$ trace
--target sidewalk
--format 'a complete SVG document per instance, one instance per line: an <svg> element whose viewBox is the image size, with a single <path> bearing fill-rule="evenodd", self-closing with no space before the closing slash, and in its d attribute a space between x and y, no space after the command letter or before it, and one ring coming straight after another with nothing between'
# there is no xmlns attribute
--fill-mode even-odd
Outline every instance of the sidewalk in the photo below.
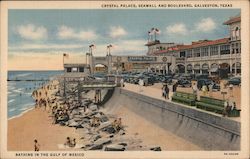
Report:
<svg viewBox="0 0 250 159"><path fill-rule="evenodd" d="M168 102L172 102L171 99L173 93L174 92L170 91L169 95L170 99L166 99L163 97L162 96L161 84L156 84L153 86L143 86L127 83L125 83L125 87L121 88L123 89L135 92L143 95L152 97L157 99L164 100ZM178 103L178 104L191 109L195 109L211 114L222 117L222 115L207 111L201 109L197 109L197 108L188 106ZM177 90L178 91L183 91L191 93L193 91L189 88L182 88L178 87ZM235 118L230 118L228 119L234 120L240 122L240 117L233 117ZM202 93L200 90L199 92L200 96ZM217 92L212 92L215 93L219 93ZM171 86L170 89L171 90ZM215 97L215 94L214 95Z"/></svg>

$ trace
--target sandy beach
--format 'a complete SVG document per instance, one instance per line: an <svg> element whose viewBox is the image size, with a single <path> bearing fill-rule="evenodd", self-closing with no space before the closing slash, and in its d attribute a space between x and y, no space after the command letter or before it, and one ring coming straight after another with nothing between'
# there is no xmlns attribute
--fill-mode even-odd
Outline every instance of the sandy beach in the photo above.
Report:
<svg viewBox="0 0 250 159"><path fill-rule="evenodd" d="M63 144L68 136L73 137L79 140L79 136L75 128L65 127L61 126L52 124L52 120L49 116L48 112L41 108L37 108L30 111L19 117L8 120L8 151L34 151L34 139L37 139L40 146L41 151L49 150L53 151L60 150L57 144ZM66 149L69 150L75 150L73 149Z"/></svg>
<svg viewBox="0 0 250 159"><path fill-rule="evenodd" d="M78 149L71 148L67 149L60 149L58 144L63 144L68 136L76 139L76 141L80 141L81 136L82 137L77 129L58 125L52 124L52 118L50 118L48 112L42 108L38 108L31 110L19 117L8 120L8 151L34 151L34 139L37 139L41 147L40 148L41 151L55 151L59 150L60 151L64 150L71 151L80 150ZM124 107L114 114L122 118L125 126L126 124L127 137L142 141L141 145L160 145L163 150L201 150L199 147L173 134L162 129L150 122L137 115ZM139 149L136 146L135 149Z"/></svg>

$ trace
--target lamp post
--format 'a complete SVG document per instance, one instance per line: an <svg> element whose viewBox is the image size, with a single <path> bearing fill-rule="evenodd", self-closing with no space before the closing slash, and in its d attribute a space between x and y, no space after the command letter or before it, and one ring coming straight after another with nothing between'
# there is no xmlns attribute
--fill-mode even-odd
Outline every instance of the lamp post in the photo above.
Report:
<svg viewBox="0 0 250 159"><path fill-rule="evenodd" d="M91 75L94 71L93 70L93 60L92 62L93 58L92 55L93 57L93 49L95 46L96 45L92 44L90 45L89 46L89 54L88 54L90 58L89 62L90 68L90 73Z"/></svg>
<svg viewBox="0 0 250 159"><path fill-rule="evenodd" d="M110 73L110 63L111 49L112 45L110 43L107 47L107 51L108 65L108 73Z"/></svg>
<svg viewBox="0 0 250 159"><path fill-rule="evenodd" d="M235 49L235 77L237 74L237 51Z"/></svg>

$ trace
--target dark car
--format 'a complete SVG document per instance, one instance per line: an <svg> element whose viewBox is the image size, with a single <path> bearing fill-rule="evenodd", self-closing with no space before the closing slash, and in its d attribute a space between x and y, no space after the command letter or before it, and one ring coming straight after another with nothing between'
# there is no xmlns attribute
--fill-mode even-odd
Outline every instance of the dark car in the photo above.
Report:
<svg viewBox="0 0 250 159"><path fill-rule="evenodd" d="M197 81L201 79L209 79L209 75L207 74L198 74L200 75L196 75L195 78Z"/></svg>
<svg viewBox="0 0 250 159"><path fill-rule="evenodd" d="M191 81L185 79L181 79L177 81L177 84L182 87L191 87Z"/></svg>
<svg viewBox="0 0 250 159"><path fill-rule="evenodd" d="M180 76L179 79L184 79L191 80L195 78L195 75L193 74L184 74Z"/></svg>
<svg viewBox="0 0 250 159"><path fill-rule="evenodd" d="M172 76L166 75L168 76L164 76L161 81L161 82L166 83L172 83Z"/></svg>
<svg viewBox="0 0 250 159"><path fill-rule="evenodd" d="M178 74L175 74L173 77L173 79L177 79L182 75Z"/></svg>
<svg viewBox="0 0 250 159"><path fill-rule="evenodd" d="M202 87L204 85L206 85L207 87L211 84L213 84L213 81L209 79L201 79L197 80L197 87L200 91Z"/></svg>
<svg viewBox="0 0 250 159"><path fill-rule="evenodd" d="M233 85L240 85L241 83L241 77L234 77L228 80L228 85L232 84Z"/></svg>

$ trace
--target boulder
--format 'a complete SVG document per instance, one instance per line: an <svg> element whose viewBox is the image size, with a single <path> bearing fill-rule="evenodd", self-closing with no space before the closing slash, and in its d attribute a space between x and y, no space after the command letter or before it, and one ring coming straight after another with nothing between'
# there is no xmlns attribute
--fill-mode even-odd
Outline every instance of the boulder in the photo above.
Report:
<svg viewBox="0 0 250 159"><path fill-rule="evenodd" d="M75 126L76 130L78 128L84 128L84 126L79 123L77 123L79 124Z"/></svg>
<svg viewBox="0 0 250 159"><path fill-rule="evenodd" d="M116 144L110 144L112 145L107 145L104 150L105 151L124 151L125 149L126 148L122 145Z"/></svg>
<svg viewBox="0 0 250 159"><path fill-rule="evenodd" d="M95 144L91 146L90 147L88 150L99 150L103 148L103 145L95 145ZM87 147L87 146L86 145L86 147Z"/></svg>
<svg viewBox="0 0 250 159"><path fill-rule="evenodd" d="M111 141L110 139L100 139L95 142L94 143L89 149L90 150L99 150L103 148L103 144L104 145L112 142Z"/></svg>
<svg viewBox="0 0 250 159"><path fill-rule="evenodd" d="M93 141L96 141L101 138L101 135L97 134L98 135L95 135L92 137Z"/></svg>
<svg viewBox="0 0 250 159"><path fill-rule="evenodd" d="M77 117L76 117L72 119L76 122L82 121L82 119Z"/></svg>
<svg viewBox="0 0 250 159"><path fill-rule="evenodd" d="M98 131L103 129L112 125L111 122L104 122L100 124Z"/></svg>
<svg viewBox="0 0 250 159"><path fill-rule="evenodd" d="M119 145L127 146L127 143L122 142L120 143L117 144Z"/></svg>
<svg viewBox="0 0 250 159"><path fill-rule="evenodd" d="M107 133L112 134L116 132L114 128L111 126L107 126L109 127L104 128L104 131L109 132Z"/></svg>
<svg viewBox="0 0 250 159"><path fill-rule="evenodd" d="M80 115L80 113L78 109L73 109L71 113L71 114L76 115Z"/></svg>
<svg viewBox="0 0 250 159"><path fill-rule="evenodd" d="M154 147L150 148L150 150L155 151L161 151L161 147L159 146Z"/></svg>
<svg viewBox="0 0 250 159"><path fill-rule="evenodd" d="M111 139L107 139L103 138L105 139L100 139L93 143L96 144L98 144L96 145L100 144L104 145L105 144L111 143Z"/></svg>
<svg viewBox="0 0 250 159"><path fill-rule="evenodd" d="M98 109L97 105L91 105L90 104L89 109L93 111L97 111Z"/></svg>
<svg viewBox="0 0 250 159"><path fill-rule="evenodd" d="M68 126L71 127L75 127L79 125L80 124L74 121L73 122L69 122Z"/></svg>

